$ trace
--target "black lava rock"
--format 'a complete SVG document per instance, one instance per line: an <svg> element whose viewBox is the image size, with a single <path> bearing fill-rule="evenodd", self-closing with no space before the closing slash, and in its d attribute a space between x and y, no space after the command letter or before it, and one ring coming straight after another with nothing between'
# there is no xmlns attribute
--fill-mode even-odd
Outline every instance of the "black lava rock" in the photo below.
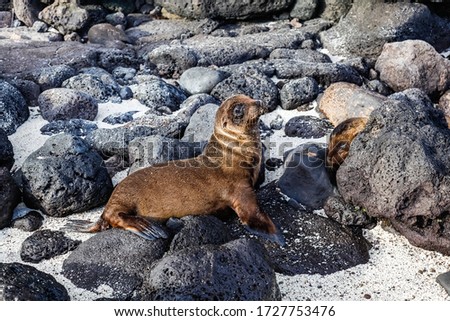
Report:
<svg viewBox="0 0 450 321"><path fill-rule="evenodd" d="M0 263L0 287L3 291L0 291L0 300L11 301L66 301L71 300L66 290L61 284L56 281L54 277L46 273L42 272L31 266L18 263Z"/></svg>
<svg viewBox="0 0 450 321"><path fill-rule="evenodd" d="M324 275L329 274L368 262L370 244L361 236L361 230L345 227L330 219L298 209L290 205L283 195L279 193L275 182L271 182L260 189L257 193L258 203L262 211L269 215L284 236L286 244L282 247L261 237L257 237L264 245L269 254L269 258L276 272L288 275L303 274L319 274ZM227 222L232 230L232 236L241 236L256 237L246 231L237 218L233 218Z"/></svg>
<svg viewBox="0 0 450 321"><path fill-rule="evenodd" d="M365 129L353 141L347 158L337 172L337 184L339 191L346 202L362 208L371 216L386 219L414 245L430 250L438 251L450 256L450 157L450 132L443 113L434 107L427 95L417 89L411 89L393 95L371 114Z"/></svg>
<svg viewBox="0 0 450 321"><path fill-rule="evenodd" d="M118 229L111 229L95 235L83 243L74 251L69 256L63 263L63 275L73 282L77 286L89 290L94 290L101 285L105 285L110 286L113 290L112 299L128 299L132 297L133 292L141 286L144 274L148 271L152 263L163 256L164 252L167 250L169 241L165 239L158 239L154 241L149 241L130 232Z"/></svg>
<svg viewBox="0 0 450 321"><path fill-rule="evenodd" d="M18 89L23 96L28 106L37 106L38 95L39 96L41 92L40 86L34 82L29 80L21 79L9 79L8 82L12 85Z"/></svg>
<svg viewBox="0 0 450 321"><path fill-rule="evenodd" d="M75 249L82 241L73 240L66 237L62 231L40 230L25 239L21 246L20 254L21 258L24 262L38 263L45 259L50 259L56 256L66 253Z"/></svg>
<svg viewBox="0 0 450 321"><path fill-rule="evenodd" d="M0 80L0 113L2 116L0 119L0 128L6 131L7 135L11 135L15 132L17 128L27 120L29 116L29 111L27 107L26 102L23 96L16 88L5 81Z"/></svg>
<svg viewBox="0 0 450 321"><path fill-rule="evenodd" d="M43 126L40 130L42 134L47 135L51 135L60 133L64 133L69 134L75 136L85 136L98 128L98 126L93 122L82 119L72 119L70 120L61 120L53 121Z"/></svg>
<svg viewBox="0 0 450 321"><path fill-rule="evenodd" d="M293 150L286 152L284 158L285 170L283 174L279 179L277 184L283 194L289 197L301 207L310 210L318 209L322 208L328 197L333 194L333 187L330 181L325 164L326 146L313 143L307 143L299 146Z"/></svg>
<svg viewBox="0 0 450 321"><path fill-rule="evenodd" d="M173 252L187 248L197 246L210 244L214 245L218 245L226 243L232 240L232 238L227 226L221 221L213 216L208 215L206 216L188 216L180 219L179 222L182 226L180 231L175 234L170 246L170 251Z"/></svg>
<svg viewBox="0 0 450 321"><path fill-rule="evenodd" d="M60 134L49 138L43 146L28 157L22 167L22 174L24 201L30 208L37 208L47 215L59 217L86 210L102 204L108 200L113 188L111 181L102 159L98 153L89 148L85 141L78 137L65 134Z"/></svg>
<svg viewBox="0 0 450 321"><path fill-rule="evenodd" d="M218 301L229 300L280 300L281 296L273 269L266 260L266 254L264 249L257 241L240 239L219 246L209 245L185 249L165 256L155 264L151 270L144 275L144 283L140 295L142 300L214 300Z"/></svg>
<svg viewBox="0 0 450 321"><path fill-rule="evenodd" d="M122 113L116 113L108 116L102 120L104 122L112 125L121 124L127 123L133 120L133 115L138 111L128 111L130 112Z"/></svg>
<svg viewBox="0 0 450 321"><path fill-rule="evenodd" d="M316 98L319 93L319 87L317 83L314 78L309 77L306 77L294 80L293 80L284 85L280 92L281 108L289 110L294 109L312 101Z"/></svg>
<svg viewBox="0 0 450 321"><path fill-rule="evenodd" d="M118 83L116 86L112 86L107 83L103 82L102 78L96 75L86 73L82 73L68 79L63 82L63 87L80 91L84 92L88 94L94 98L99 102L106 102L110 100L119 98L119 92L115 90L119 88Z"/></svg>
<svg viewBox="0 0 450 321"><path fill-rule="evenodd" d="M333 127L329 121L315 117L311 116L298 116L292 118L286 123L285 128L285 134L290 137L313 138L319 138L324 136L332 131Z"/></svg>
<svg viewBox="0 0 450 321"><path fill-rule="evenodd" d="M39 212L31 210L25 215L16 219L14 219L11 225L14 229L15 228L28 232L32 232L38 229L42 226L44 218L42 216Z"/></svg>
<svg viewBox="0 0 450 321"><path fill-rule="evenodd" d="M279 105L279 94L277 86L271 79L264 75L256 73L236 73L216 85L212 91L211 95L222 101L223 101L233 95L240 94L244 94L256 99L261 100L266 104L270 111L273 111Z"/></svg>
<svg viewBox="0 0 450 321"><path fill-rule="evenodd" d="M7 136L6 132L2 129L0 127L0 167L5 167L9 169L11 169L14 163L14 156L13 147Z"/></svg>
<svg viewBox="0 0 450 321"><path fill-rule="evenodd" d="M9 170L4 167L0 167L0 229L4 228L10 225L14 209L18 205L21 200L21 193L14 180L11 176Z"/></svg>
<svg viewBox="0 0 450 321"><path fill-rule="evenodd" d="M44 91L53 88L61 87L62 83L67 79L76 75L76 70L68 65L56 65L52 66L41 68L32 72L32 77L35 82L40 85L41 91Z"/></svg>

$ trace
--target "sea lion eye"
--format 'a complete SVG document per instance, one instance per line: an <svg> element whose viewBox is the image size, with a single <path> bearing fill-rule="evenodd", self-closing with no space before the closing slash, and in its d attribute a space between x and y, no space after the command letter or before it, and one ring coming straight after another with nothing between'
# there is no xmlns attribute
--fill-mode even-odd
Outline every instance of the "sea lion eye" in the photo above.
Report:
<svg viewBox="0 0 450 321"><path fill-rule="evenodd" d="M240 123L245 114L245 105L243 104L238 104L234 106L233 113L233 121L238 124L239 123Z"/></svg>

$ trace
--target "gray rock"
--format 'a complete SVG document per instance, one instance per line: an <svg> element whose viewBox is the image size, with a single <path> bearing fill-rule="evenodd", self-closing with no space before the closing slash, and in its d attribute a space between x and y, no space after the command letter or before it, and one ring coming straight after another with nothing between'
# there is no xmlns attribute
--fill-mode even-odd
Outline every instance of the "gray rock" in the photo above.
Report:
<svg viewBox="0 0 450 321"><path fill-rule="evenodd" d="M206 104L201 107L191 116L189 124L186 129L184 135L182 139L184 141L196 142L200 142L209 141L214 129L215 119L216 113L220 106L213 104Z"/></svg>
<svg viewBox="0 0 450 321"><path fill-rule="evenodd" d="M7 135L11 135L15 132L17 128L27 120L29 116L29 111L27 107L26 102L21 93L13 86L2 80L0 80L0 114L3 116L0 120L0 129L3 129Z"/></svg>
<svg viewBox="0 0 450 321"><path fill-rule="evenodd" d="M318 13L323 19L334 21L339 21L340 18L346 15L351 8L353 4L354 0L319 0L319 4Z"/></svg>
<svg viewBox="0 0 450 321"><path fill-rule="evenodd" d="M132 80L135 76L137 72L136 69L132 68L121 67L117 67L113 69L112 74L117 81L123 81L120 83L127 83Z"/></svg>
<svg viewBox="0 0 450 321"><path fill-rule="evenodd" d="M113 48L105 48L98 54L98 58L97 62L98 66L110 72L115 68L119 66L126 67L139 68L139 65L142 63L140 59L137 55L133 48L127 47L123 49Z"/></svg>
<svg viewBox="0 0 450 321"><path fill-rule="evenodd" d="M324 47L329 50L332 55L371 57L376 57L380 54L385 43L407 40L408 39L420 39L435 45L440 44L441 49L447 48L450 44L450 40L448 36L449 26L440 18L432 14L425 5L416 3L384 3L373 1L361 1L355 3L347 15L334 27L320 34L320 39Z"/></svg>
<svg viewBox="0 0 450 321"><path fill-rule="evenodd" d="M111 11L118 12L123 12L124 14L128 14L133 12L136 9L134 0L102 0L102 5L107 9Z"/></svg>
<svg viewBox="0 0 450 321"><path fill-rule="evenodd" d="M81 119L72 119L70 120L62 120L52 121L42 127L40 130L42 134L51 136L52 135L62 133L66 133L75 136L85 136L98 128L95 122L88 121Z"/></svg>
<svg viewBox="0 0 450 321"><path fill-rule="evenodd" d="M112 125L121 124L127 123L133 120L133 115L138 111L128 111L130 112L122 113L115 113L108 116L101 121Z"/></svg>
<svg viewBox="0 0 450 321"><path fill-rule="evenodd" d="M21 259L25 262L38 263L45 259L50 259L56 256L64 254L75 249L82 241L75 241L66 237L62 231L41 230L34 233L23 241L20 252Z"/></svg>
<svg viewBox="0 0 450 321"><path fill-rule="evenodd" d="M55 66L51 66L37 69L33 71L31 76L36 83L40 85L41 91L44 91L53 88L61 87L62 83L67 79L76 75L76 70L68 65L57 65Z"/></svg>
<svg viewBox="0 0 450 321"><path fill-rule="evenodd" d="M311 116L297 116L292 118L286 123L285 128L285 134L290 137L313 138L319 138L324 136L332 131L333 127L327 120Z"/></svg>
<svg viewBox="0 0 450 321"><path fill-rule="evenodd" d="M208 245L185 249L165 256L154 265L151 271L145 273L143 286L139 297L144 300L254 300L280 300L281 296L272 267L266 261L264 248L254 240L239 239L219 246Z"/></svg>
<svg viewBox="0 0 450 321"><path fill-rule="evenodd" d="M41 92L40 86L34 82L29 80L19 79L11 79L7 81L12 85L18 89L25 99L27 105L30 106L37 106L37 101L39 96Z"/></svg>
<svg viewBox="0 0 450 321"><path fill-rule="evenodd" d="M196 66L198 61L197 57L194 51L184 46L179 46L175 47L166 45L164 45L155 49L148 54L147 58L147 62L156 65L156 68L160 76L178 78L187 70L191 68Z"/></svg>
<svg viewBox="0 0 450 321"><path fill-rule="evenodd" d="M245 19L251 17L265 16L288 9L293 1L291 0L270 1L264 0L256 0L249 3L243 3L240 1L231 0L226 2L208 0L208 1L197 2L190 0L156 0L154 5L160 5L168 11L187 18L194 19L205 18L236 19Z"/></svg>
<svg viewBox="0 0 450 321"><path fill-rule="evenodd" d="M426 95L418 89L412 89L392 96L371 114L365 129L353 140L348 156L337 172L337 186L345 202L361 207L371 216L387 220L414 245L430 250L434 250L449 255L450 251L449 209L450 203L450 160L448 156L450 152L449 130L442 112L435 108Z"/></svg>
<svg viewBox="0 0 450 321"><path fill-rule="evenodd" d="M57 29L60 33L64 34L68 34L71 32L80 30L88 24L89 18L88 13L86 9L80 7L78 1L56 0L54 3L44 8L38 15L39 19L52 26Z"/></svg>
<svg viewBox="0 0 450 321"><path fill-rule="evenodd" d="M201 154L203 150L204 144L200 143L180 141L177 139L169 138L156 135L155 136L143 137L137 137L129 143L128 150L128 154L130 162L130 168L129 172L131 173L141 168L173 160L192 158Z"/></svg>
<svg viewBox="0 0 450 321"><path fill-rule="evenodd" d="M376 218L370 217L364 209L358 206L354 206L345 202L339 194L333 195L328 198L323 206L325 214L330 218L339 223L345 226L356 226L361 227L366 229L370 229L376 226L377 222Z"/></svg>
<svg viewBox="0 0 450 321"><path fill-rule="evenodd" d="M317 10L319 0L296 0L294 5L290 12L290 16L293 18L297 18L301 20L308 20L312 18Z"/></svg>
<svg viewBox="0 0 450 321"><path fill-rule="evenodd" d="M14 163L14 153L12 143L10 142L6 133L3 129L0 128L0 168L2 167L6 167L7 169L11 169Z"/></svg>
<svg viewBox="0 0 450 321"><path fill-rule="evenodd" d="M439 275L438 276L436 280L447 292L448 293L450 294L450 272L446 272Z"/></svg>
<svg viewBox="0 0 450 321"><path fill-rule="evenodd" d="M270 126L271 129L276 130L281 130L283 127L283 118L279 115L277 115L277 117L271 121Z"/></svg>
<svg viewBox="0 0 450 321"><path fill-rule="evenodd" d="M106 102L112 99L119 97L119 93L111 86L106 84L98 77L94 75L90 74L83 74L83 73L72 77L64 81L62 85L65 88L71 89L83 92L93 97L99 102Z"/></svg>
<svg viewBox="0 0 450 321"><path fill-rule="evenodd" d="M110 129L102 128L96 130L86 136L86 141L105 158L117 155L122 159L128 159L128 147L130 142L137 137L145 137L155 135L160 135L165 137L174 138L179 137L186 127L187 123L177 117L166 117L151 115L146 115L136 119L124 126Z"/></svg>
<svg viewBox="0 0 450 321"><path fill-rule="evenodd" d="M38 14L42 9L42 5L39 1L33 0L13 0L14 12L18 20L24 23L26 26L31 27L38 19Z"/></svg>
<svg viewBox="0 0 450 321"><path fill-rule="evenodd" d="M300 61L304 62L319 63L332 63L331 59L326 55L318 51L310 49L291 49L279 48L272 51L269 58L272 59L291 59Z"/></svg>
<svg viewBox="0 0 450 321"><path fill-rule="evenodd" d="M127 18L125 14L121 11L106 15L105 20L110 24L114 26L119 25L121 25L126 26L127 22Z"/></svg>
<svg viewBox="0 0 450 321"><path fill-rule="evenodd" d="M0 167L0 225L0 229L2 229L9 226L11 222L13 214L14 208L18 205L21 200L21 193L10 173L8 169L4 167Z"/></svg>
<svg viewBox="0 0 450 321"><path fill-rule="evenodd" d="M49 121L60 120L81 119L94 120L98 111L98 103L93 97L83 92L71 89L63 88L57 88L51 89L42 92L38 99L38 102L43 118Z"/></svg>
<svg viewBox="0 0 450 321"><path fill-rule="evenodd" d="M97 24L91 27L88 32L88 38L90 43L103 45L109 47L118 48L120 49L125 47L126 43L130 43L130 40L124 31L123 31L109 23L100 23L102 24Z"/></svg>
<svg viewBox="0 0 450 321"><path fill-rule="evenodd" d="M177 115L187 123L189 123L191 116L201 107L208 104L220 105L220 101L216 98L210 95L206 94L196 94L187 98L180 106L180 111Z"/></svg>
<svg viewBox="0 0 450 321"><path fill-rule="evenodd" d="M143 277L151 265L162 256L168 247L168 240L164 239L158 239L154 241L150 241L135 235L131 232L118 229L111 229L95 235L83 243L74 251L69 256L63 263L63 275L78 287L89 290L94 291L101 285L107 285L113 289L112 299L119 299L123 300L131 298L134 291L141 286Z"/></svg>
<svg viewBox="0 0 450 321"><path fill-rule="evenodd" d="M143 104L152 109L156 110L161 107L168 107L171 111L175 111L179 109L181 103L187 98L184 92L176 87L167 83L163 80L156 77L141 84L129 86L133 92L133 96Z"/></svg>
<svg viewBox="0 0 450 321"><path fill-rule="evenodd" d="M292 150L285 153L284 158L285 169L277 184L281 192L290 198L292 203L304 209L311 210L321 209L328 197L333 194L333 187L330 181L325 164L326 146L320 145L313 143L307 143L299 146Z"/></svg>
<svg viewBox="0 0 450 321"><path fill-rule="evenodd" d="M314 78L306 77L290 81L284 85L280 92L281 108L288 110L294 109L312 101L317 98L317 96L319 93L319 87L317 83Z"/></svg>
<svg viewBox="0 0 450 321"><path fill-rule="evenodd" d="M180 85L189 95L204 93L209 94L215 86L227 77L228 75L223 72L209 68L203 67L195 67L187 70L182 74L179 80Z"/></svg>
<svg viewBox="0 0 450 321"><path fill-rule="evenodd" d="M128 100L133 98L133 92L130 87L126 86L120 89L119 95L122 100Z"/></svg>
<svg viewBox="0 0 450 321"><path fill-rule="evenodd" d="M263 101L270 111L273 111L279 105L279 92L277 86L271 79L264 75L256 73L245 73L243 74L234 74L232 75L215 86L211 93L211 95L222 101L223 101L232 96L238 94L244 94L253 98Z"/></svg>
<svg viewBox="0 0 450 321"><path fill-rule="evenodd" d="M420 40L407 40L407 41L385 44L374 68L379 72L380 80L388 85L395 91L402 91L411 88L418 88L430 95L437 94L442 95L446 90L450 88L450 61L441 56L430 44Z"/></svg>
<svg viewBox="0 0 450 321"><path fill-rule="evenodd" d="M220 245L231 241L232 238L227 226L222 221L211 215L203 215L199 216L187 216L180 219L171 219L178 221L175 223L180 225L179 230L175 235L170 245L170 252L174 253L174 252L188 248L196 247L202 245L206 245L210 244L215 245Z"/></svg>
<svg viewBox="0 0 450 321"><path fill-rule="evenodd" d="M338 63L312 63L286 59L273 59L271 61L276 71L276 76L282 79L286 79L306 77L312 77L320 84L326 87L335 82L345 82L354 83L358 85L362 84L361 76L351 67L347 65Z"/></svg>
<svg viewBox="0 0 450 321"><path fill-rule="evenodd" d="M35 231L41 227L44 219L40 213L36 211L30 210L28 213L23 216L19 217L20 218L13 219L11 226L11 227L19 229L26 232L31 232Z"/></svg>
<svg viewBox="0 0 450 321"><path fill-rule="evenodd" d="M317 274L326 275L368 262L370 245L362 236L360 230L348 228L332 220L292 207L286 200L284 196L279 193L275 182L271 182L260 189L257 193L259 205L262 211L269 215L282 232L286 243L283 247L270 241L260 238L269 254L268 257L276 272L288 275L305 274ZM236 217L229 223L233 236L249 235Z"/></svg>
<svg viewBox="0 0 450 321"><path fill-rule="evenodd" d="M39 21L35 21L32 26L32 30L37 31L35 32L43 33L48 31L48 26L45 22L41 21L37 20Z"/></svg>
<svg viewBox="0 0 450 321"><path fill-rule="evenodd" d="M37 208L47 215L61 217L77 212L81 212L103 204L108 200L113 188L110 178L99 154L94 151L80 138L64 134L49 137L43 146L28 157L23 164L22 171L23 190L25 203L32 208Z"/></svg>
<svg viewBox="0 0 450 321"><path fill-rule="evenodd" d="M57 282L54 277L49 274L42 272L31 266L18 263L0 263L0 287L2 290L0 293L0 300L9 301L69 301L70 298L64 286Z"/></svg>
<svg viewBox="0 0 450 321"><path fill-rule="evenodd" d="M255 73L263 74L270 78L274 76L276 71L274 67L269 60L257 59L259 60L250 60L243 63L230 65L221 67L219 70L231 74Z"/></svg>

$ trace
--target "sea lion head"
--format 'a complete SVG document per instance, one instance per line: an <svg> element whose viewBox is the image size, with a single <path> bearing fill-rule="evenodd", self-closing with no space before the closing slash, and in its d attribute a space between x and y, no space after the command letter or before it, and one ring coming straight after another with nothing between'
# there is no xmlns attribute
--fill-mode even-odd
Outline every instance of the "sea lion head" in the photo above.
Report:
<svg viewBox="0 0 450 321"><path fill-rule="evenodd" d="M359 133L364 129L367 122L367 118L361 117L357 117L355 118L351 118L344 121L334 128L330 136L327 152L326 161L327 167L335 171L337 170L347 157L349 152L350 146L352 142Z"/></svg>
<svg viewBox="0 0 450 321"><path fill-rule="evenodd" d="M245 95L235 95L224 101L220 107L216 115L216 126L220 124L223 129L227 131L245 134L248 134L258 130L258 121L260 116L267 112L267 107L261 101L253 99Z"/></svg>

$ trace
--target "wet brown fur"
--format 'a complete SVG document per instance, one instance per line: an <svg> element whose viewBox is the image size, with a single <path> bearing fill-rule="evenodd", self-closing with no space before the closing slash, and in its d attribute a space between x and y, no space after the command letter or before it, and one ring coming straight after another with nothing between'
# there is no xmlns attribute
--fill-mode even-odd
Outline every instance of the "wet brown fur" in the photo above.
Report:
<svg viewBox="0 0 450 321"><path fill-rule="evenodd" d="M182 217L188 215L204 215L229 207L235 211L243 224L260 231L271 234L276 233L276 229L270 218L259 209L253 187L258 177L261 159L261 144L259 135L258 120L265 108L257 101L243 95L239 95L230 98L223 103L217 111L214 132L202 155L191 159L172 161L141 169L131 174L118 184L109 200L99 221L90 228L88 232L97 232L111 227L120 228L136 232L149 223L146 219L164 221L171 217ZM241 119L239 113L242 108L244 114ZM244 107L236 109L239 104Z"/></svg>
<svg viewBox="0 0 450 321"><path fill-rule="evenodd" d="M367 122L367 118L361 117L354 118L350 118L342 122L337 126L335 127L330 136L329 142L327 150L326 165L330 172L334 175L340 166L344 161L348 155L351 144L355 137L364 129Z"/></svg>

